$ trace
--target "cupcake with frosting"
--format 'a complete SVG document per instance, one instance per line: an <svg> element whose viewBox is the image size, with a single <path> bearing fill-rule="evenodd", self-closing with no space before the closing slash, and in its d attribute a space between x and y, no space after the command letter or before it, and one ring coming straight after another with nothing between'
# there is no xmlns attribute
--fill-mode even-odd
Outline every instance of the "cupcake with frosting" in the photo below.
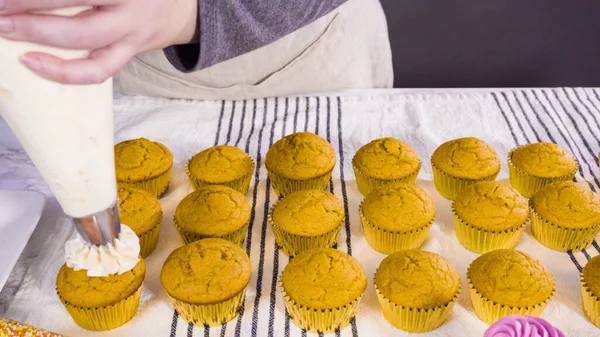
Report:
<svg viewBox="0 0 600 337"><path fill-rule="evenodd" d="M124 324L132 318L137 311L146 270L145 262L139 256L140 251L139 240L135 232L123 224L119 237L109 244L98 246L85 242L79 235L65 244L66 262L59 271L56 280L56 291L60 300L77 325L89 330L107 330L115 328Z"/></svg>
<svg viewBox="0 0 600 337"><path fill-rule="evenodd" d="M563 333L544 319L532 316L528 316L510 315L499 320L488 328L483 337L565 337L564 333Z"/></svg>

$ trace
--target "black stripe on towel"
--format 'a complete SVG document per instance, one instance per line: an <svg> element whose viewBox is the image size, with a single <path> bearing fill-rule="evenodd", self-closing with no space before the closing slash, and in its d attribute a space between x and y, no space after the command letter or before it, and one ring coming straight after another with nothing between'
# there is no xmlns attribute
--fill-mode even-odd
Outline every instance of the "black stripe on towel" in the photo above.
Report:
<svg viewBox="0 0 600 337"><path fill-rule="evenodd" d="M260 249L259 258L259 266L257 276L257 280L255 292L256 294L252 318L251 336L256 337L258 328L258 318L260 299L262 295L262 284L264 269L265 244L266 238L267 220L268 212L270 205L270 180L267 176L265 191L265 202L263 214L263 221L261 231ZM268 101L265 97L264 102L264 124L266 123L268 108ZM271 128L271 134L272 136L277 116L276 113ZM262 134L265 124L260 132Z"/></svg>
<svg viewBox="0 0 600 337"><path fill-rule="evenodd" d="M257 201L258 186L259 180L261 160L261 154L260 154L262 138L262 129L264 126L265 121L263 119L263 125L261 129L257 143L257 150L255 174L255 179L253 189L253 194L251 210L251 216L246 243L246 253L250 256L252 236L252 230L255 218L255 209ZM255 130L256 113L257 103L256 98L253 101L253 113L250 133L246 141L246 145L245 149L246 153L249 153L250 143ZM235 330L235 336L239 337L241 333L241 324L243 315L245 311L245 307L246 299L244 299L237 319Z"/></svg>
<svg viewBox="0 0 600 337"><path fill-rule="evenodd" d="M220 137L220 134L222 123L224 113L225 105L225 101L222 101L220 114L218 123L216 136L214 146L218 145Z"/></svg>

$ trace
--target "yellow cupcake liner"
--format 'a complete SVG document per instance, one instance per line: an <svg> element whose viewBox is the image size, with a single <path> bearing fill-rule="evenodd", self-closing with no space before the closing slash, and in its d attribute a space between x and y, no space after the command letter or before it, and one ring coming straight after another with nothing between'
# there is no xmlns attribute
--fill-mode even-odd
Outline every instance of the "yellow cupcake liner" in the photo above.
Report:
<svg viewBox="0 0 600 337"><path fill-rule="evenodd" d="M579 163L575 161L576 165L575 169L570 173L564 176L551 178L538 177L527 173L516 167L512 160L512 156L515 151L521 147L517 147L509 152L507 160L509 171L509 177L511 185L521 193L524 197L530 198L540 189L545 186L558 181L572 181L576 174L579 168Z"/></svg>
<svg viewBox="0 0 600 337"><path fill-rule="evenodd" d="M134 188L146 191L154 196L159 199L163 197L167 193L169 185L172 168L169 168L168 170L161 174L155 177L137 181L117 181L119 186Z"/></svg>
<svg viewBox="0 0 600 337"><path fill-rule="evenodd" d="M295 302L286 292L280 280L279 286L287 311L290 317L295 324L302 329L315 333L329 333L340 330L349 325L352 320L356 315L362 294L351 302L343 306L335 308L321 309L308 308Z"/></svg>
<svg viewBox="0 0 600 337"><path fill-rule="evenodd" d="M526 306L522 307L505 305L493 301L479 293L474 287L467 271L467 280L471 301L475 314L484 322L490 325L504 317L512 315L519 315L540 316L553 299L555 292L554 288L552 292L548 298L542 302L532 306Z"/></svg>
<svg viewBox="0 0 600 337"><path fill-rule="evenodd" d="M457 178L443 172L436 166L431 161L433 175L434 179L434 184L439 193L445 198L450 200L454 200L460 191L466 187L482 181L494 181L499 174L500 170L490 176L478 179L467 179Z"/></svg>
<svg viewBox="0 0 600 337"><path fill-rule="evenodd" d="M510 249L514 248L521 238L522 234L525 230L527 225L530 221L528 216L525 222L517 227L505 230L497 231L484 229L476 227L465 222L457 213L453 205L452 212L454 220L455 229L458 240L464 247L474 252L482 254L499 249Z"/></svg>
<svg viewBox="0 0 600 337"><path fill-rule="evenodd" d="M268 174L274 190L279 197L284 197L294 192L302 190L326 190L331 179L333 169L321 176L312 179L298 180L285 178L275 173L267 168Z"/></svg>
<svg viewBox="0 0 600 337"><path fill-rule="evenodd" d="M353 158L353 168L358 188L360 192L364 196L366 196L372 192L380 187L388 184L401 183L415 184L416 180L421 168L421 161L415 171L410 173L404 177L396 179L383 179L371 177L367 175L360 170L355 163Z"/></svg>
<svg viewBox="0 0 600 337"><path fill-rule="evenodd" d="M552 223L541 216L533 207L533 204L530 200L532 232L537 241L547 247L555 250L564 252L571 251L580 251L590 246L595 238L600 232L600 223L590 228L566 228Z"/></svg>
<svg viewBox="0 0 600 337"><path fill-rule="evenodd" d="M191 232L184 229L180 226L174 217L173 223L182 240L185 244L189 244L196 241L207 238L219 238L223 239L228 240L242 246L245 240L249 226L250 219L241 227L237 230L231 233L225 235L219 236L209 236Z"/></svg>
<svg viewBox="0 0 600 337"><path fill-rule="evenodd" d="M162 214L152 228L142 233L137 235L139 239L140 247L140 254L142 258L149 256L155 249L157 245L163 218Z"/></svg>
<svg viewBox="0 0 600 337"><path fill-rule="evenodd" d="M458 298L462 291L460 284L457 292L451 301L443 305L432 308L412 308L399 305L393 302L383 295L375 283L375 288L377 296L384 318L394 326L405 331L421 333L434 330L441 326L447 319L450 315Z"/></svg>
<svg viewBox="0 0 600 337"><path fill-rule="evenodd" d="M581 273L580 278L580 284L583 310L585 314L592 323L598 327L600 327L600 300L589 288L584 278L583 273Z"/></svg>
<svg viewBox="0 0 600 337"><path fill-rule="evenodd" d="M433 223L433 220L424 226L407 231L391 231L380 227L374 224L367 219L363 212L363 206L361 202L359 209L359 214L366 240L372 248L381 253L386 254L391 254L400 250L417 249L421 247L426 240Z"/></svg>
<svg viewBox="0 0 600 337"><path fill-rule="evenodd" d="M112 305L101 307L80 307L72 304L62 298L57 290L58 297L76 324L85 329L95 331L108 330L116 328L128 322L135 314L139 305L142 288L141 285L132 295Z"/></svg>
<svg viewBox="0 0 600 337"><path fill-rule="evenodd" d="M245 298L246 288L239 293L239 294L230 299L214 304L191 304L174 298L169 296L175 309L182 318L189 323L198 326L218 326L230 321L237 316Z"/></svg>
<svg viewBox="0 0 600 337"><path fill-rule="evenodd" d="M246 175L241 178L234 180L226 182L215 183L200 179L194 176L190 170L189 167L191 160L185 165L185 171L188 178L195 191L199 189L206 186L216 185L229 187L246 195L248 191L252 176L255 170L255 164L252 159L252 169Z"/></svg>
<svg viewBox="0 0 600 337"><path fill-rule="evenodd" d="M279 227L273 220L272 214L275 206L273 206L268 215L268 220L272 228L275 239L282 252L289 256L295 256L307 250L317 248L330 248L336 245L340 232L343 226L344 217L342 218L337 226L328 232L320 235L308 236L298 235L287 232Z"/></svg>

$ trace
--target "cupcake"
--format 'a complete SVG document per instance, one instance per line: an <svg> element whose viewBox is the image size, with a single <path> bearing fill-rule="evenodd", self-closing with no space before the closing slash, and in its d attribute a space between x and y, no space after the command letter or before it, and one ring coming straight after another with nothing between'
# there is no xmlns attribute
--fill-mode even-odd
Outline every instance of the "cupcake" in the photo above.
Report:
<svg viewBox="0 0 600 337"><path fill-rule="evenodd" d="M121 326L130 320L136 312L139 304L141 291L146 269L143 259L139 259L134 268L122 274L114 274L104 277L94 277L88 276L86 270L76 270L64 264L57 275L56 284L56 290L59 298L75 322L84 329L93 330L108 330Z"/></svg>
<svg viewBox="0 0 600 337"><path fill-rule="evenodd" d="M529 198L544 186L557 181L572 181L578 169L578 163L574 157L566 150L553 143L543 142L517 147L508 154L508 164L511 184L524 196Z"/></svg>
<svg viewBox="0 0 600 337"><path fill-rule="evenodd" d="M431 160L435 186L441 195L448 199L453 200L461 189L480 181L494 181L500 170L500 161L498 156L494 149L486 143L476 138L461 138L446 142L437 148L433 154Z"/></svg>
<svg viewBox="0 0 600 337"><path fill-rule="evenodd" d="M588 261L581 274L580 280L582 301L583 310L591 322L600 328L600 254Z"/></svg>
<svg viewBox="0 0 600 337"><path fill-rule="evenodd" d="M236 147L230 146L216 146L205 150L193 156L186 166L186 173L191 183L195 190L208 185L221 185L230 187L246 195L254 169L254 163L248 154Z"/></svg>
<svg viewBox="0 0 600 337"><path fill-rule="evenodd" d="M27 324L22 323L12 320L2 318L0 321L0 336L13 337L66 337L59 334L34 327Z"/></svg>
<svg viewBox="0 0 600 337"><path fill-rule="evenodd" d="M369 194L359 207L359 214L367 242L374 249L385 254L389 254L399 250L419 248L425 242L435 217L435 208L433 200L427 193L418 187L404 183L389 184L379 188Z"/></svg>
<svg viewBox="0 0 600 337"><path fill-rule="evenodd" d="M483 337L565 337L564 333L563 333L545 320L538 317L530 316L510 315L499 320L488 328Z"/></svg>
<svg viewBox="0 0 600 337"><path fill-rule="evenodd" d="M434 253L417 250L402 250L385 257L375 273L374 282L378 300L385 318L396 327L409 332L425 332L433 330L441 326L450 314L461 291L461 284L459 275L452 265L442 257Z"/></svg>
<svg viewBox="0 0 600 337"><path fill-rule="evenodd" d="M528 200L519 194L517 190L510 186L503 183L483 181L465 188L459 193L453 204L452 210L457 238L464 247L478 253L484 253L497 249L512 249L517 244L529 221L529 211Z"/></svg>
<svg viewBox="0 0 600 337"><path fill-rule="evenodd" d="M199 326L214 326L222 324L234 319L243 303L246 289L251 277L251 263L249 258L242 248L232 242L222 239L212 238L210 239L203 239L177 249L172 252L166 260L161 270L160 279L162 285L180 316L189 323Z"/></svg>
<svg viewBox="0 0 600 337"><path fill-rule="evenodd" d="M336 243L345 218L343 203L331 193L319 190L304 190L295 192L281 199L272 209L268 218L273 230L277 244L286 255L294 256L308 249L333 247Z"/></svg>
<svg viewBox="0 0 600 337"><path fill-rule="evenodd" d="M359 191L365 196L377 188L387 184L404 182L413 184L416 180L421 166L421 163L416 152L407 144L399 140L392 138L383 138L374 140L360 148L355 155L352 162L355 175Z"/></svg>
<svg viewBox="0 0 600 337"><path fill-rule="evenodd" d="M267 152L265 164L274 189L277 194L282 197L300 190L325 190L327 187L331 178L331 174L336 163L336 155L332 146L324 139L314 134L306 132L302 132L289 135L276 142Z"/></svg>
<svg viewBox="0 0 600 337"><path fill-rule="evenodd" d="M173 164L173 160L171 152L163 145L157 142L153 142L145 138L123 141L115 146L115 160L117 183L121 186L136 188L146 191L160 199L168 190L170 176Z"/></svg>
<svg viewBox="0 0 600 337"><path fill-rule="evenodd" d="M596 236L600 231L600 198L592 191L576 183L568 181L559 181L546 186L539 190L530 201L532 212L532 233L539 242L548 247L560 251L580 251L591 245Z"/></svg>
<svg viewBox="0 0 600 337"><path fill-rule="evenodd" d="M519 251L510 249L498 249L482 255L473 261L467 271L467 278L472 305L477 316L485 323L492 324L500 318L511 315L526 315L539 316L551 301L554 295L554 282L550 273L539 261L532 258L528 255Z"/></svg>
<svg viewBox="0 0 600 337"><path fill-rule="evenodd" d="M319 248L305 251L294 258L285 268L281 276L280 287L288 313L295 324L302 329L312 332L328 333L346 327L356 314L360 300L366 288L367 280L364 270L358 261L349 255L333 248Z"/></svg>
<svg viewBox="0 0 600 337"><path fill-rule="evenodd" d="M229 240L241 246L245 239L249 224L251 211L246 197L241 193L229 187L216 185L210 185L195 191L183 198L176 208L174 216L174 224L184 243L188 244L195 241L206 238L220 238Z"/></svg>
<svg viewBox="0 0 600 337"><path fill-rule="evenodd" d="M139 254L144 258L151 254L156 247L163 218L163 214L161 205L155 197L147 192L140 190L121 186L118 190L119 201L120 219L122 223L128 226L135 232L139 239L141 249Z"/></svg>

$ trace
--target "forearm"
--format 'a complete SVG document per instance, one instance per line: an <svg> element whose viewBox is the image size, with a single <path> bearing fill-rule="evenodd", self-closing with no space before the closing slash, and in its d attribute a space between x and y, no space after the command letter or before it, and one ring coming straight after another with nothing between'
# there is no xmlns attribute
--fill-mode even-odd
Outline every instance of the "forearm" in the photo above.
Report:
<svg viewBox="0 0 600 337"><path fill-rule="evenodd" d="M197 18L196 31L200 33L195 40L198 43L194 46L176 46L165 49L166 56L177 69L184 71L190 71L199 70L246 53L264 46L312 22L336 8L347 0L232 0L228 1L216 0L201 0L197 4L199 11Z"/></svg>

